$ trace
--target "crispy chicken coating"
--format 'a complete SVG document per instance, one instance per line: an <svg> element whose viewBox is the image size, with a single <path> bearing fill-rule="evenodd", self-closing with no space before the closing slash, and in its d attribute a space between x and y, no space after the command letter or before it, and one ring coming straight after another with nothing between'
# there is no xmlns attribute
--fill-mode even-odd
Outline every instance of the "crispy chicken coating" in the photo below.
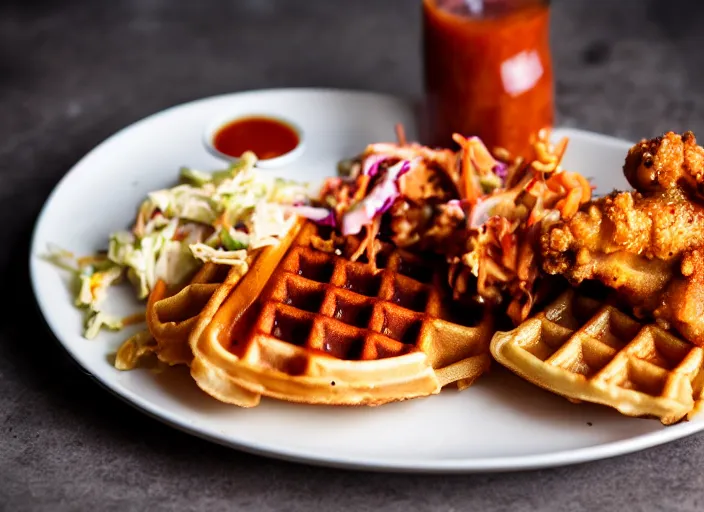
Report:
<svg viewBox="0 0 704 512"><path fill-rule="evenodd" d="M679 256L684 252L704 245L704 207L685 199L669 198L665 196L655 197L645 197L637 192L615 192L609 195L590 202L571 218L551 226L542 236L543 265L548 273L562 273L583 265L589 265L590 254L610 254L621 251L651 259L668 260Z"/></svg>
<svg viewBox="0 0 704 512"><path fill-rule="evenodd" d="M657 195L668 192L682 192L699 195L704 191L704 149L696 143L696 136L689 130L681 136L673 132L669 132L660 137L648 140L643 140L629 150L624 166L624 174L631 186L645 195Z"/></svg>
<svg viewBox="0 0 704 512"><path fill-rule="evenodd" d="M624 174L636 192L616 192L588 203L574 216L546 227L540 242L543 269L550 274L561 274L576 284L586 280L597 280L614 289L631 305L638 316L651 316L666 327L674 327L694 343L704 346L704 194L704 149L696 144L695 136L690 132L680 135L670 132L660 137L638 143L630 149L624 164Z"/></svg>

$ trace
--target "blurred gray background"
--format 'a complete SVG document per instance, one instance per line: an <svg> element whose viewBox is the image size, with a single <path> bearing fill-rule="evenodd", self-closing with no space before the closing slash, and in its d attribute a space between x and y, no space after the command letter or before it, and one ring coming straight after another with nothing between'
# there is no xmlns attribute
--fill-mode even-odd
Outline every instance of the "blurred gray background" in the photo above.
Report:
<svg viewBox="0 0 704 512"><path fill-rule="evenodd" d="M0 511L134 510L391 511L528 510L580 511L615 510L704 510L704 436L700 435L641 453L575 467L518 474L440 477L378 475L312 468L262 459L215 446L172 430L140 414L107 393L77 369L43 326L27 284L27 248L32 223L52 187L83 154L121 127L169 106L208 95L258 88L312 86L365 89L412 97L420 97L420 0L200 0L196 2L157 0L92 1L88 0L3 1L0 5L0 210L4 222L0 237L0 269L10 302L0 323ZM704 132L704 108L703 2L695 0L553 0L552 33L559 123L635 139L670 130Z"/></svg>

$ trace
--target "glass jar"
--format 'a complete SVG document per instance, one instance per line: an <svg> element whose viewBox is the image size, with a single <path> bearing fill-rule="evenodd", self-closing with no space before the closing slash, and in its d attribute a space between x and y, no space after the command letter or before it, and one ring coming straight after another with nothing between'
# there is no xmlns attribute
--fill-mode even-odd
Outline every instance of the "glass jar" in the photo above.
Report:
<svg viewBox="0 0 704 512"><path fill-rule="evenodd" d="M425 89L426 96L423 132L425 143L434 146L452 147L452 133L480 137L489 148L503 147L515 155L530 156L530 140L541 128L551 128L554 120L554 88L549 36L549 0L423 0L423 42Z"/></svg>

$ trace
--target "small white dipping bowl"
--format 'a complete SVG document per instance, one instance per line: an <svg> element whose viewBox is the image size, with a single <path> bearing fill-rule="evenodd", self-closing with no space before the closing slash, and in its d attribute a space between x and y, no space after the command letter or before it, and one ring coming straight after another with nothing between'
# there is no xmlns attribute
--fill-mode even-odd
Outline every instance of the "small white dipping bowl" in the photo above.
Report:
<svg viewBox="0 0 704 512"><path fill-rule="evenodd" d="M298 143L292 150L277 157L268 159L259 159L256 164L256 168L267 169L279 168L292 162L302 154L305 148L305 135L302 129L295 123L285 118L273 114L253 112L250 113L231 114L219 116L206 125L203 141L206 148L211 154L218 158L231 162L237 162L241 158L223 153L216 149L214 143L214 138L217 132L223 127L233 122L244 119L253 118L263 118L283 124L291 128L298 135Z"/></svg>

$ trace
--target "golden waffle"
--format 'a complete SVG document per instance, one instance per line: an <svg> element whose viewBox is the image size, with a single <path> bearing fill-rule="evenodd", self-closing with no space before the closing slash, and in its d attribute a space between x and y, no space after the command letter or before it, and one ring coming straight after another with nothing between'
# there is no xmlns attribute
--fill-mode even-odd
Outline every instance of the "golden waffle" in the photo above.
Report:
<svg viewBox="0 0 704 512"><path fill-rule="evenodd" d="M220 285L226 284L232 287L242 275L240 268L206 262L188 284L177 293L170 295L165 283L159 280L150 294L147 305L146 318L150 334L156 341L155 351L159 359L171 365L191 363L192 355L188 342L188 338L201 312L214 293L225 293L226 288Z"/></svg>
<svg viewBox="0 0 704 512"><path fill-rule="evenodd" d="M303 403L350 405L372 405L438 393L443 386L457 381L459 388L465 388L488 369L491 360L488 347L492 332L492 318L483 307L461 308L453 300L446 284L447 272L443 265L384 245L377 258L377 270L367 263L353 262L337 253L314 249L323 229L307 222L281 261L282 254L270 255L267 262L261 256L230 295L220 305L214 300L207 305L211 315L202 314L191 337L191 345L194 355L191 372L199 386L219 400L243 406L256 406L261 395Z"/></svg>
<svg viewBox="0 0 704 512"><path fill-rule="evenodd" d="M580 294L573 290L568 290L541 312L512 331L496 333L491 343L491 353L497 361L528 381L576 402L585 401L610 406L629 416L657 417L665 424L671 424L695 413L701 407L704 382L704 353L702 349L678 338L653 324L640 323L614 307Z"/></svg>

